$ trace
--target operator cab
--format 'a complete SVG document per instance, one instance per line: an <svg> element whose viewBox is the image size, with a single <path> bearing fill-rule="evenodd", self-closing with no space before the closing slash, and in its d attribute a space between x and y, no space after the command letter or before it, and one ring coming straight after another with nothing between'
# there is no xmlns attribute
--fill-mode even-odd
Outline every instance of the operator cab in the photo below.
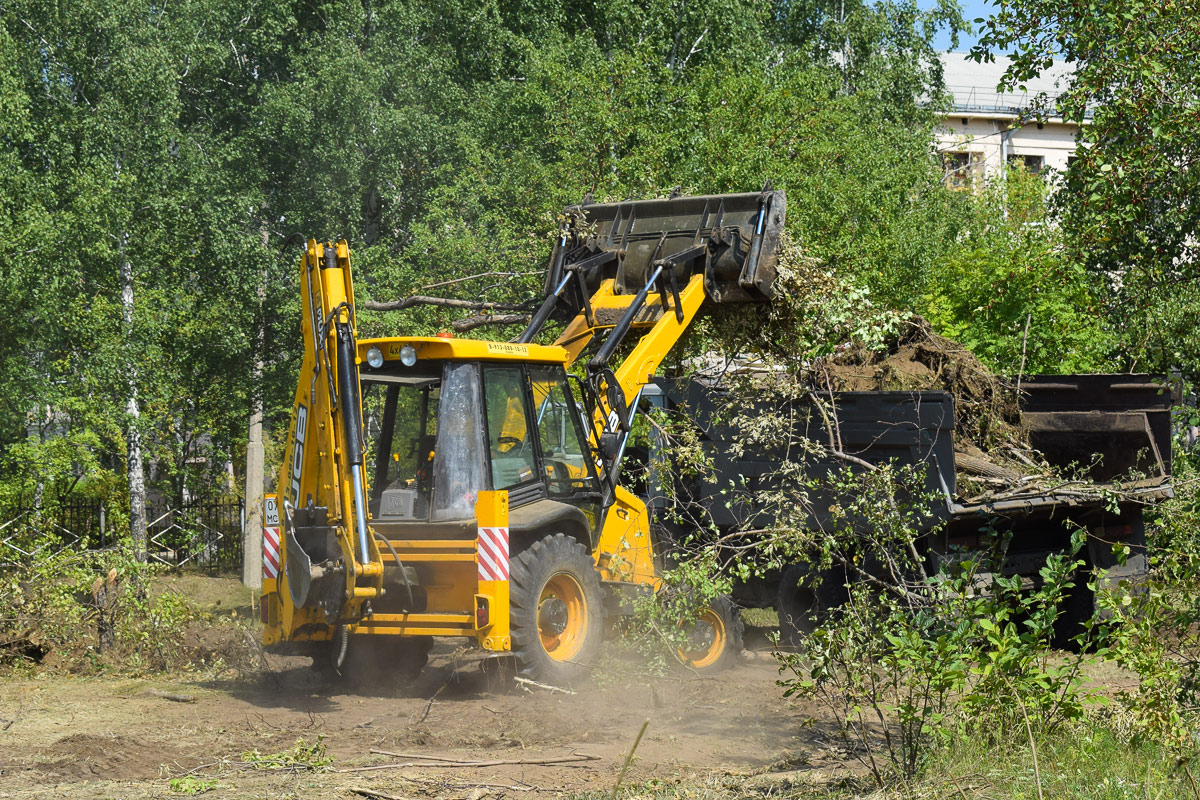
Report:
<svg viewBox="0 0 1200 800"><path fill-rule="evenodd" d="M360 377L367 444L369 507L373 519L390 522L452 522L472 519L478 491L507 489L513 509L546 498L574 505L594 520L601 495L582 414L562 365L551 363L432 360L419 360L410 366L389 359L376 368L361 365Z"/></svg>

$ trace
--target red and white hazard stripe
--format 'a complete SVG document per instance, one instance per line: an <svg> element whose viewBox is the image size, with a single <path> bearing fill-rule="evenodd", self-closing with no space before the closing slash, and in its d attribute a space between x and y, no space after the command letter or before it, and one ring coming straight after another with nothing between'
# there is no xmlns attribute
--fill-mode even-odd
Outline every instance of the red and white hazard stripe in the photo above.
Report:
<svg viewBox="0 0 1200 800"><path fill-rule="evenodd" d="M507 527L479 527L478 532L477 548L478 576L479 581L509 581L509 531Z"/></svg>
<svg viewBox="0 0 1200 800"><path fill-rule="evenodd" d="M264 527L263 534L263 571L265 579L275 579L279 571L279 527Z"/></svg>

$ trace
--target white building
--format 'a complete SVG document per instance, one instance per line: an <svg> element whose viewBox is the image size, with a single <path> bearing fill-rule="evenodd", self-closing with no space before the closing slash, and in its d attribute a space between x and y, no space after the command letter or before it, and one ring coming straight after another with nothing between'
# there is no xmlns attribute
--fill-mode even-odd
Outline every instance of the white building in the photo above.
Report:
<svg viewBox="0 0 1200 800"><path fill-rule="evenodd" d="M951 109L935 133L938 151L942 157L948 184L966 189L980 186L985 179L1000 173L1002 164L1023 165L1028 171L1038 173L1048 170L1063 172L1074 155L1079 126L1056 116L1024 123L1037 96L1044 92L1051 101L1065 88L1065 78L1073 71L1069 65L1057 64L1041 76L1027 82L1024 91L1000 92L997 88L1010 60L999 55L993 63L977 63L961 53L942 53L946 89L953 97Z"/></svg>

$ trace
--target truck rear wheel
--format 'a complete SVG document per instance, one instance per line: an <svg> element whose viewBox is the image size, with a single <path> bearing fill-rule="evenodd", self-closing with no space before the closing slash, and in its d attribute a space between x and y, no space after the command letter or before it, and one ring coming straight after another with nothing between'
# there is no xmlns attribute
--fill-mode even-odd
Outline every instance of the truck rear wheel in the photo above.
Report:
<svg viewBox="0 0 1200 800"><path fill-rule="evenodd" d="M743 620L729 597L719 596L700 612L696 621L688 633L689 642L677 650L677 656L685 666L702 673L716 672L733 667L743 647Z"/></svg>
<svg viewBox="0 0 1200 800"><path fill-rule="evenodd" d="M785 568L780 578L777 600L780 631L780 646L797 650L802 647L805 640L828 615L830 611L846 601L846 592L844 586L839 584L838 571L832 570L817 576L811 575L809 566L798 564Z"/></svg>
<svg viewBox="0 0 1200 800"><path fill-rule="evenodd" d="M553 534L535 542L512 559L510 580L511 638L520 674L535 680L558 684L569 683L583 676L597 653L603 636L603 614L602 591L591 557L580 543L562 534Z"/></svg>
<svg viewBox="0 0 1200 800"><path fill-rule="evenodd" d="M1096 592L1088 584L1096 584L1099 589L1113 591L1124 581L1128 582L1130 591L1138 591L1135 584L1147 574L1145 528L1138 513L1135 532L1118 541L1129 549L1123 562L1114 554L1112 542L1102 533L1090 533L1084 554L1085 564L1077 570L1073 577L1073 586L1067 590L1054 624L1052 647L1078 652L1080 642L1075 639L1086 631L1088 622L1097 616L1102 620L1111 615L1098 606ZM1094 649L1096 641L1083 641L1085 649Z"/></svg>

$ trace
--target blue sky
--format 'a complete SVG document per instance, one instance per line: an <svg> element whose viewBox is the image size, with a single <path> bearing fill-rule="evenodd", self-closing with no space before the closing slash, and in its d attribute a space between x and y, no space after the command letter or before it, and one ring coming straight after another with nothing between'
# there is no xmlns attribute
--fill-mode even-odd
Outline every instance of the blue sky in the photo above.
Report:
<svg viewBox="0 0 1200 800"><path fill-rule="evenodd" d="M964 18L970 23L976 18L990 16L994 5L988 0L959 0L963 13ZM957 51L965 53L975 41L977 37L977 34L960 34ZM943 31L935 41L936 48L944 50L948 49L950 44L948 35ZM934 4L928 0L920 0L919 5L923 8L930 8Z"/></svg>

